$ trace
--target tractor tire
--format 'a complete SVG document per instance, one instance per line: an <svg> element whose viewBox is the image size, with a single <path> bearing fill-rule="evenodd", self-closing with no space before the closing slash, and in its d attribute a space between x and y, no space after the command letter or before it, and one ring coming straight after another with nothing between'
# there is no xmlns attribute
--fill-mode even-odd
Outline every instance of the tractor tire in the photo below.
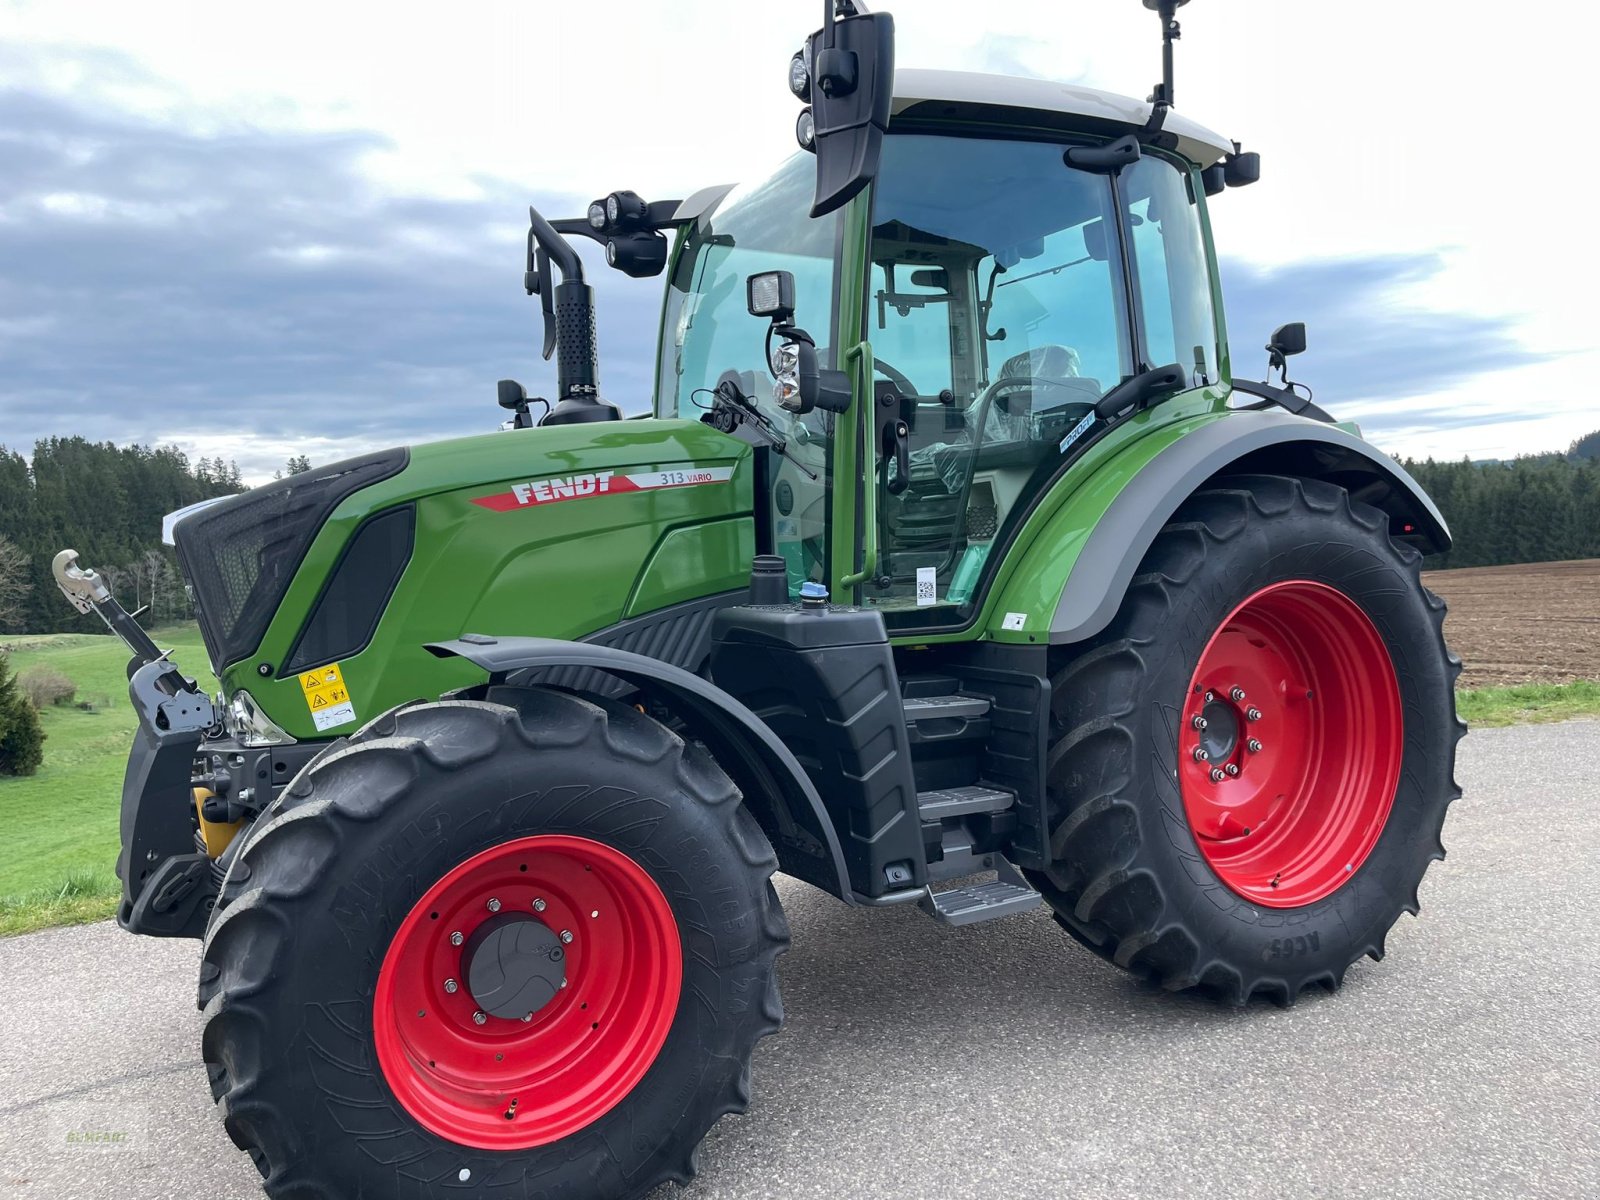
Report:
<svg viewBox="0 0 1600 1200"><path fill-rule="evenodd" d="M1456 745L1466 728L1454 709L1454 684L1462 665L1443 642L1444 603L1420 583L1420 554L1390 538L1388 516L1325 482L1252 475L1227 479L1190 498L1157 536L1108 630L1053 668L1047 798L1052 864L1030 875L1064 929L1101 956L1171 991L1197 987L1235 1005L1260 994L1287 1006L1311 983L1335 990L1362 955L1382 959L1386 934L1402 912L1418 913L1418 884L1432 860L1443 858L1441 831L1448 803L1462 794L1453 777Z"/></svg>
<svg viewBox="0 0 1600 1200"><path fill-rule="evenodd" d="M788 928L770 880L777 859L732 782L704 751L628 706L540 689L490 688L487 699L408 705L384 715L302 772L250 833L229 871L236 895L211 925L202 951L203 1056L228 1135L252 1157L276 1200L421 1200L428 1197L636 1197L667 1181L689 1182L700 1142L718 1117L748 1108L752 1048L782 1022L774 960L788 945Z"/></svg>

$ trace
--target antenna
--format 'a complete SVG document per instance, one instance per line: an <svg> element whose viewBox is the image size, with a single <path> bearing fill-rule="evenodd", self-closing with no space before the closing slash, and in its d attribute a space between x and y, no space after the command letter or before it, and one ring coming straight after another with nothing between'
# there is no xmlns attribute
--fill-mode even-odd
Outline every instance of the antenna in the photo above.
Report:
<svg viewBox="0 0 1600 1200"><path fill-rule="evenodd" d="M1176 10L1189 0L1143 0L1144 7L1158 13L1162 22L1163 47L1162 52L1163 79L1156 84L1149 98L1153 106L1151 115L1144 131L1143 137L1152 138L1162 130L1167 113L1174 105L1174 58L1173 43L1181 37L1181 26L1176 17Z"/></svg>

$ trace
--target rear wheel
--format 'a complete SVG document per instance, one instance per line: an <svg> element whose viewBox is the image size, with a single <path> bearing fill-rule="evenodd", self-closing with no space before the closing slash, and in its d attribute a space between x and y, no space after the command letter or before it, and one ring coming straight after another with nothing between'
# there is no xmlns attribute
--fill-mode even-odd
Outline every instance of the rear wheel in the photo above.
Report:
<svg viewBox="0 0 1600 1200"><path fill-rule="evenodd" d="M1440 833L1447 804L1460 794L1453 780L1454 748L1465 727L1454 715L1453 685L1461 667L1442 641L1443 603L1419 582L1420 555L1390 540L1386 516L1327 483L1244 476L1192 497L1158 536L1110 629L1063 664L1054 677L1049 792L1053 866L1034 877L1063 927L1099 954L1170 989L1200 986L1238 1004L1259 992L1288 1004L1311 982L1335 988L1360 956L1382 957L1386 933L1402 911L1418 911L1417 888L1431 860L1444 856Z"/></svg>
<svg viewBox="0 0 1600 1200"><path fill-rule="evenodd" d="M411 706L385 716L300 776L247 842L229 873L234 899L214 922L203 951L204 1055L230 1136L253 1156L274 1198L573 1195L627 1198L693 1174L695 1149L718 1116L747 1107L751 1049L782 1020L773 963L787 943L787 928L769 881L776 859L731 782L704 753L634 709L536 689L495 689L490 699Z"/></svg>

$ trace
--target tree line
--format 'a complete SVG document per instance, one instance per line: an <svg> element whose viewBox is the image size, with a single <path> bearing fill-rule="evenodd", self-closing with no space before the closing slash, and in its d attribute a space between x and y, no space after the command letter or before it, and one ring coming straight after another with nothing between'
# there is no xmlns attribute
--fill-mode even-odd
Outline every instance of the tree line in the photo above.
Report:
<svg viewBox="0 0 1600 1200"><path fill-rule="evenodd" d="M1574 441L1567 453L1526 456L1507 461L1474 463L1406 460L1403 464L1435 501L1450 527L1455 542L1449 552L1429 559L1431 569L1484 566L1600 557L1600 430Z"/></svg>
<svg viewBox="0 0 1600 1200"><path fill-rule="evenodd" d="M34 445L31 461L17 451L0 446L0 634L101 630L98 620L73 613L53 583L50 564L58 549L78 549L80 562L99 571L129 610L148 605L153 624L188 617L190 606L170 547L161 544L161 516L191 503L244 490L238 466L219 457L193 462L175 447L123 446L70 437L44 439Z"/></svg>

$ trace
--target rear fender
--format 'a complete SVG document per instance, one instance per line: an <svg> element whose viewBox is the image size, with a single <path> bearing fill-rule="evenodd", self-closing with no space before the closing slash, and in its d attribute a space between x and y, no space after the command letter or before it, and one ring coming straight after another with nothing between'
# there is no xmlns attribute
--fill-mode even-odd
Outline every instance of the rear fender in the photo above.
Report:
<svg viewBox="0 0 1600 1200"><path fill-rule="evenodd" d="M426 649L437 657L461 657L488 673L492 682L504 682L515 673L551 667L584 668L605 673L661 698L702 742L741 789L745 803L774 844L782 870L850 903L854 901L838 835L815 788L798 760L757 715L722 689L678 666L608 646L532 637L492 638L467 634L458 640L427 644Z"/></svg>
<svg viewBox="0 0 1600 1200"><path fill-rule="evenodd" d="M1117 611L1139 565L1160 530L1188 497L1220 477L1247 472L1329 481L1390 515L1392 535L1427 553L1443 552L1452 542L1439 509L1401 466L1366 442L1339 427L1278 412L1234 411L1205 417L1173 436L1137 440L1082 481L1027 548L993 608L989 636L997 641L1066 643L1083 642L1104 630Z"/></svg>

